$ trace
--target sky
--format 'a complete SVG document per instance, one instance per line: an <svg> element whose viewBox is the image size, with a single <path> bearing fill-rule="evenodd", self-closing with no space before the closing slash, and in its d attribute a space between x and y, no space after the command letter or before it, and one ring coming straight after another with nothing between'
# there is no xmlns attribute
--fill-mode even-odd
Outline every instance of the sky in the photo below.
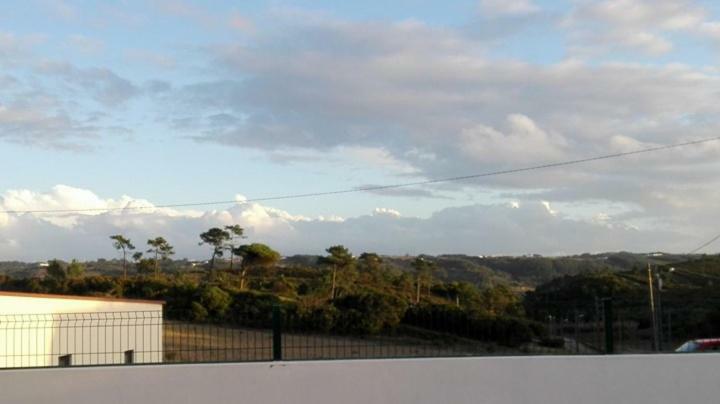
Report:
<svg viewBox="0 0 720 404"><path fill-rule="evenodd" d="M696 0L460 0L452 2L415 0L346 2L322 1L208 1L172 0L131 1L9 0L0 2L0 260L88 259L117 257L108 236L123 233L142 249L147 238L162 236L175 246L178 258L204 258L208 253L197 235L210 227L241 224L250 242L268 243L284 254L321 254L329 245L344 244L354 252L373 251L385 254L557 255L621 250L688 252L720 232L720 142L557 168L391 190L247 203L249 199L420 181L540 165L719 136L720 118L720 7L717 2ZM6 213L12 211L113 208L116 210L75 213ZM237 201L182 209L157 206L207 201ZM720 244L712 244L702 252L719 252Z"/></svg>

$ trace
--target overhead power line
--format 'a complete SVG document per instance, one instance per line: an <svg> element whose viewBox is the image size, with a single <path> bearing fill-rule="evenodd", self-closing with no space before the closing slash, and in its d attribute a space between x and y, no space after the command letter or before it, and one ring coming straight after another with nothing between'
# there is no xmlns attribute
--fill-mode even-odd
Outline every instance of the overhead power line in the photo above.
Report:
<svg viewBox="0 0 720 404"><path fill-rule="evenodd" d="M709 240L693 250L688 253L690 254L694 254L717 241L720 240L720 233Z"/></svg>
<svg viewBox="0 0 720 404"><path fill-rule="evenodd" d="M66 209L24 210L2 210L1 213L10 214L43 213L76 213L133 210L164 208L174 208L251 203L315 197L394 189L451 182L457 182L502 175L554 168L623 157L634 155L643 154L707 143L720 140L720 136L710 138L658 146L626 152L608 154L585 158L525 167L487 172L467 175L393 184L352 188L330 191L291 194L247 199L241 201L235 200L206 201L200 202L177 203L147 206L132 206L101 208Z"/></svg>

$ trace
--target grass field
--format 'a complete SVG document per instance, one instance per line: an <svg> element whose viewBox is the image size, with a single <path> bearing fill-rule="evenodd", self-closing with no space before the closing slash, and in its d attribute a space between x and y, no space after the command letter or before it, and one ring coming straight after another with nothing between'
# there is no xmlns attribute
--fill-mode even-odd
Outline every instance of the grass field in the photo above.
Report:
<svg viewBox="0 0 720 404"><path fill-rule="evenodd" d="M293 333L284 333L282 337L282 356L284 360L358 359L387 358L436 357L550 354L567 354L575 351L568 348L546 348L533 343L513 348L440 334L425 330L406 327L397 334L390 336L375 336L366 338L328 335ZM267 361L272 360L272 330L258 329L174 322L167 322L164 331L164 362L208 362ZM590 353L585 348L582 353Z"/></svg>

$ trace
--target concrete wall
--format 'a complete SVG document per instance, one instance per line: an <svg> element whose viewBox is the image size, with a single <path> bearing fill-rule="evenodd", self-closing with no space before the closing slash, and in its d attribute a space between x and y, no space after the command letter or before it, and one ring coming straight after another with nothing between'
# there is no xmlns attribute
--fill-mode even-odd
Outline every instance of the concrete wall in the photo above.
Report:
<svg viewBox="0 0 720 404"><path fill-rule="evenodd" d="M523 404L527 403L550 404L705 404L718 402L720 395L720 355L713 354L656 355L596 357L528 357L390 360L179 365L60 369L0 370L0 387L2 402L15 403L95 404L130 403L213 403L376 404L381 403L448 404Z"/></svg>
<svg viewBox="0 0 720 404"><path fill-rule="evenodd" d="M125 360L125 351L132 351L134 363L158 363L162 361L162 330L162 305L150 302L77 297L18 294L3 292L0 296L0 368L17 367L58 366L60 356L72 355L71 360L73 365L122 364Z"/></svg>

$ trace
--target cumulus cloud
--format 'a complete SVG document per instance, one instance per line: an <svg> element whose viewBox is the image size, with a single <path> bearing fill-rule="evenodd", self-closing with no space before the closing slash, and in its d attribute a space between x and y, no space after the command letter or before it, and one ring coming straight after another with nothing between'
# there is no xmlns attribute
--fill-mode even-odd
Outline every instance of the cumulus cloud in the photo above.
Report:
<svg viewBox="0 0 720 404"><path fill-rule="evenodd" d="M482 12L492 15L518 15L531 14L540 11L540 7L535 4L532 0L480 0L479 5Z"/></svg>
<svg viewBox="0 0 720 404"><path fill-rule="evenodd" d="M370 163L386 161L419 177L434 178L447 177L592 156L649 144L666 144L713 135L720 124L720 106L715 102L720 83L717 73L682 65L649 65L614 63L587 64L576 60L541 66L527 63L487 58L485 44L456 30L432 27L420 22L375 23L346 21L328 16L281 22L285 25L271 33L259 32L249 45L226 46L213 50L217 68L223 69L216 79L177 88L167 113L174 128L204 141L277 153L286 150L306 150L306 157L355 150ZM531 190L567 187L580 199L591 189L617 201L653 205L650 196L633 191L628 184L639 183L668 195L677 194L680 184L695 183L707 196L707 179L690 179L686 174L694 170L700 174L719 168L714 152L700 147L671 152L673 164L666 164L670 155L639 156L612 162L598 162L558 172L485 178L479 186ZM667 28L685 26L679 21L668 17ZM292 161L288 154L280 154L279 160ZM637 16L636 21L651 21L650 17ZM660 213L649 207L648 215ZM609 195L607 188L618 192Z"/></svg>
<svg viewBox="0 0 720 404"><path fill-rule="evenodd" d="M150 93L156 106L143 111L144 116L182 135L200 141L258 150L277 162L291 163L334 158L351 166L361 165L394 177L415 179L453 177L598 155L712 136L720 126L720 77L717 69L683 65L604 62L617 50L665 55L676 49L676 34L713 39L720 37L719 23L694 2L679 0L606 0L594 2L578 1L563 25L573 59L541 65L493 56L492 34L467 28L438 27L418 21L352 21L323 14L273 15L273 27L260 27L241 41L204 47L198 58L202 72L177 82L143 79L140 85L125 77L121 70L28 58L28 39L0 33L0 67L19 65L26 75L7 70L0 77L0 139L35 145L78 148L109 132L113 120L126 118L114 110ZM630 235L638 224L675 229L684 234L706 234L717 215L719 146L710 144L673 151L580 165L558 170L491 177L444 187L447 192L505 191L517 205L499 204L518 213L538 209L531 217L542 223L550 209L539 201L548 200L554 211L563 212L558 203L622 205L627 209L591 222L591 230L615 220L612 228ZM144 212L131 220L157 230L242 219L257 229L273 229L283 243L293 235L312 238L303 229L317 229L360 237L348 224L404 224L406 230L428 230L413 225L430 220L374 214L347 218L308 218L260 206L245 207L214 212ZM238 14L215 15L184 1L155 1L158 9L173 17L205 19L215 25L247 30L249 22ZM477 4L495 12L486 14L503 25L545 13L534 2L519 0L503 2L486 0ZM84 225L118 226L96 221L117 216L101 214L53 221L36 216L3 218L6 227L14 220L29 220L28 228L77 229ZM165 54L127 51L126 60L174 68L177 61ZM439 196L435 189L415 188L386 191L382 194L417 198ZM502 217L502 208L482 204L475 212L486 208ZM14 237L2 245L16 246L27 242ZM53 189L50 200L60 199L62 192ZM550 215L567 224L568 217ZM91 119L106 113L109 119ZM448 210L432 216L447 217ZM588 223L569 221L581 227ZM112 203L134 203L120 199Z"/></svg>
<svg viewBox="0 0 720 404"><path fill-rule="evenodd" d="M0 33L0 140L33 146L76 151L92 149L103 135L127 134L129 130L117 123L123 119L115 114L116 109L142 93L140 88L132 82L107 68L97 67L79 67L71 63L40 58L33 53L33 46L42 41L41 37L32 36L24 37ZM85 47L84 51L92 51L103 44L92 39L80 36L71 36L66 45Z"/></svg>
<svg viewBox="0 0 720 404"><path fill-rule="evenodd" d="M94 100L107 107L115 107L133 97L139 94L138 88L130 81L120 76L110 69L104 68L79 68L69 63L53 62L46 62L39 65L37 69L41 73L58 77L71 85L88 92Z"/></svg>
<svg viewBox="0 0 720 404"><path fill-rule="evenodd" d="M533 120L526 116L519 114L512 114L507 117L507 132L503 133L491 127L483 125L478 125L462 130L460 144L461 152L467 154L469 158L481 161L498 163L507 162L524 164L541 161L559 161L567 157L563 150L567 145L566 139L561 135L548 133L537 126Z"/></svg>
<svg viewBox="0 0 720 404"><path fill-rule="evenodd" d="M17 103L11 104L0 104L0 139L16 143L74 150L82 149L86 147L88 139L96 135L98 128L76 120L61 110L55 112L44 108L40 105L26 105Z"/></svg>
<svg viewBox="0 0 720 404"><path fill-rule="evenodd" d="M320 253L329 245L344 244L355 252L374 251L385 254L450 253L483 254L518 254L531 253L556 254L625 249L637 250L676 249L680 244L673 233L663 230L625 226L598 212L597 220L575 220L550 207L550 203L537 201L520 204L480 204L442 209L427 218L407 217L392 208L378 208L368 214L343 219L309 218L255 203L234 205L225 209L204 211L180 211L156 208L137 210L127 209L108 212L86 212L78 214L0 214L0 254L6 259L39 260L51 258L84 258L113 257L113 251L107 237L121 232L134 240L136 245L142 245L144 240L161 235L175 245L179 257L204 258L208 252L197 244L199 233L210 227L235 224L245 227L250 241L268 243L285 254ZM125 196L115 199L104 199L89 190L57 185L50 191L40 193L28 190L6 191L0 199L1 209L44 209L152 206L150 202ZM648 242L651 234L653 243Z"/></svg>
<svg viewBox="0 0 720 404"><path fill-rule="evenodd" d="M692 0L604 0L596 2L580 2L566 18L566 25L573 30L574 39L577 40L575 51L581 53L605 52L620 48L642 51L652 55L661 55L669 52L675 47L670 39L671 34L680 32L703 38L715 39L714 28L718 22L713 20L709 12Z"/></svg>

